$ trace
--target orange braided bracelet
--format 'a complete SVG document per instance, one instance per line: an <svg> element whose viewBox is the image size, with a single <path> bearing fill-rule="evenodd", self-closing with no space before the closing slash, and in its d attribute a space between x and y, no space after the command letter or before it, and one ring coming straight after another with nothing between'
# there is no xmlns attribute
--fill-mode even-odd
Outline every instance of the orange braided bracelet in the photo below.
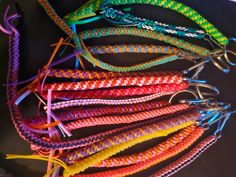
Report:
<svg viewBox="0 0 236 177"><path fill-rule="evenodd" d="M178 144L161 154L157 156L137 164L132 165L125 167L120 168L112 170L105 171L92 174L81 174L75 175L72 177L118 177L130 175L141 171L146 169L154 165L170 158L176 155L190 147L193 143L201 137L204 132L204 128L200 127L196 129L188 136L188 137Z"/></svg>
<svg viewBox="0 0 236 177"><path fill-rule="evenodd" d="M85 71L74 69L75 70L69 69L56 69L50 68L48 75L50 77L63 78L82 79L106 79L122 77L140 77L147 76L145 77L152 76L166 76L177 75L180 77L183 75L179 72L174 71L170 72L167 71L163 72L121 72L95 71Z"/></svg>
<svg viewBox="0 0 236 177"><path fill-rule="evenodd" d="M196 125L192 125L188 127L175 134L175 135L155 146L142 152L129 155L114 157L109 158L97 164L96 163L96 167L108 167L123 166L130 165L142 162L157 156L163 153L169 149L180 143L186 138L197 128Z"/></svg>

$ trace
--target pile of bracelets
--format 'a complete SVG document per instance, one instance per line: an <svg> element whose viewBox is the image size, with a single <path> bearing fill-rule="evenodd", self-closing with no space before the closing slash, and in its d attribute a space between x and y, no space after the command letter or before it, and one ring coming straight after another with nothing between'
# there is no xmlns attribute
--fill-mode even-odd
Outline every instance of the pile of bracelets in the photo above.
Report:
<svg viewBox="0 0 236 177"><path fill-rule="evenodd" d="M156 170L150 177L166 177L174 174L191 163L218 141L221 137L221 133L227 122L235 111L231 109L231 104L217 101L214 97L220 93L217 88L208 84L206 80L199 80L201 70L207 70L208 64L212 64L217 68L226 73L230 72L230 66L236 65L232 60L236 56L236 52L230 49L229 44L235 42L236 38L228 38L196 11L176 0L154 0L150 1L138 0L90 0L75 11L62 18L56 12L47 0L37 0L38 4L44 9L47 14L67 36L67 38L59 38L57 42L51 45L54 49L48 61L33 77L23 81L19 81L20 51L20 33L13 23L22 17L18 13L10 15L8 6L3 15L3 22L0 26L0 31L9 36L9 55L8 70L6 82L7 98L11 119L19 136L30 145L33 155L6 154L6 159L26 159L47 161L48 165L44 177L120 177L134 175L153 166L157 166L167 160L173 161L161 169ZM183 15L198 25L199 29L170 24L164 22L136 16L132 11L131 7L136 4L143 5L150 5L171 10ZM88 40L114 37L130 36L154 40L162 43L157 45L136 43L124 44L106 44L86 45ZM114 65L100 58L106 55L114 60L113 55L121 55L130 54L141 55L154 54L158 56L140 63L118 65ZM158 67L174 61L182 62L188 60L192 65L182 71L174 71L170 69L162 72ZM35 104L37 108L33 116L25 115L21 108L26 97L30 97L37 101ZM107 21L110 27L97 28L76 32L80 26L97 21L103 19ZM76 59L75 67L66 68L62 65L72 59ZM139 151L138 146L144 146L150 140L157 141L151 146ZM208 42L208 48L190 41L194 40ZM63 50L62 55L69 51L74 50L69 54L57 59L59 51ZM192 95L187 99L177 99L183 94ZM95 70L87 70L85 65L91 65ZM172 160L176 155L180 156L176 161ZM88 173L89 168L98 169ZM86 130L90 135L83 135Z"/></svg>

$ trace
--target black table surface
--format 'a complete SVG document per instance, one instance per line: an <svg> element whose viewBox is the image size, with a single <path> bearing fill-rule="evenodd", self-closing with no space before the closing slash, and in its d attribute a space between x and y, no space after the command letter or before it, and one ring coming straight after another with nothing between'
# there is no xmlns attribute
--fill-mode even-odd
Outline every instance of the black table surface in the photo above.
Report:
<svg viewBox="0 0 236 177"><path fill-rule="evenodd" d="M21 33L21 50L20 81L33 76L46 63L53 49L49 45L59 40L59 37L66 37L64 33L52 22L36 1L20 0L0 0L0 15L2 20L4 8L10 3L12 13L16 11L22 14L22 19L16 24ZM8 37L2 33L0 35L0 50L1 84L0 137L0 176L31 177L43 176L46 168L46 162L31 160L5 160L5 154L9 153L20 154L32 154L29 145L18 136L10 119L8 108L6 104L6 89L2 86L6 81L8 54ZM223 137L212 147L199 158L191 164L173 176L178 177L235 177L236 159L236 141L234 136L236 135L236 117L234 114L227 124L223 132ZM205 17L219 29L224 34L229 37L236 36L236 3L225 0L182 0L180 1L196 10ZM216 96L217 100L233 104L231 108L236 109L236 81L235 77L236 73L236 67L231 67L231 71L227 74L223 73L210 63L205 70L201 73L200 78L207 80L209 84L216 86L221 91L219 96ZM165 10L157 7L150 6L132 5L133 13L143 17L147 17L168 23L198 27L181 15L169 10ZM85 2L84 0L79 1L71 0L62 0L60 1L52 1L51 4L61 17L74 10ZM92 40L87 43L91 44L106 43L141 43L158 44L157 41L140 38L131 38L122 36L118 38L108 38L98 41ZM116 55L116 57L110 57L106 60L115 64L135 63L149 58L153 55ZM184 61L178 61L176 62L152 68L151 71L162 70L182 70L192 64ZM144 177L149 175L173 161L176 157L132 176L139 177ZM103 20L78 27L78 31L111 25ZM30 113L32 105L29 104L24 107ZM85 62L87 69L95 69L90 64ZM150 141L138 148L155 143ZM206 132L206 136L213 132L214 130ZM90 129L90 134L95 130Z"/></svg>

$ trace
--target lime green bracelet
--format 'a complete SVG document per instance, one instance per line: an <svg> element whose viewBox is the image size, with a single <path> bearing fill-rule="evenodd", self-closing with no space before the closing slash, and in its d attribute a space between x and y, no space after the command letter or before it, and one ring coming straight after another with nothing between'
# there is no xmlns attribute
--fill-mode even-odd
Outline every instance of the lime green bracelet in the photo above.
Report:
<svg viewBox="0 0 236 177"><path fill-rule="evenodd" d="M191 8L179 2L177 2L173 0L109 0L107 4L110 5L121 5L142 4L147 4L161 7L173 10L179 12L193 21L206 31L209 35L216 39L221 45L227 45L228 43L228 38L226 37L210 23L203 17L197 12ZM92 0L87 3L74 12L66 16L65 19L68 24L72 24L74 22L72 21L77 21L87 17L95 16L97 11L99 10L102 4L104 4L105 0Z"/></svg>

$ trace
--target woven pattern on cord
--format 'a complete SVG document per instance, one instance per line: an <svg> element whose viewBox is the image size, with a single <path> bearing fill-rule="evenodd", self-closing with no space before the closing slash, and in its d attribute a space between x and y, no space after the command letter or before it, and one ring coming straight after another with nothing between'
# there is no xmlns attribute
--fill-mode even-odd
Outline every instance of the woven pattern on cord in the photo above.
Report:
<svg viewBox="0 0 236 177"><path fill-rule="evenodd" d="M113 170L109 170L92 174L79 174L72 176L75 177L102 177L100 176L107 177L117 177L131 175L146 169L161 162L170 158L180 153L190 147L195 141L201 137L204 131L204 129L200 127L200 128L195 129L191 134L182 141L169 149L158 155L154 157L139 163L125 167L119 168Z"/></svg>
<svg viewBox="0 0 236 177"><path fill-rule="evenodd" d="M69 100L73 99L90 98L90 99L107 98L113 99L118 98L120 99L125 97L136 96L140 96L153 94L158 93L163 93L173 91L173 92L182 90L186 89L186 84L180 83L182 84L165 84L157 85L145 86L129 88L115 88L111 89L93 90L72 91L54 91L52 95L54 100L55 99L65 99ZM46 91L42 93L42 95L46 100L47 96L47 95Z"/></svg>
<svg viewBox="0 0 236 177"><path fill-rule="evenodd" d="M122 156L114 157L109 158L97 164L96 163L96 167L108 167L123 166L135 164L145 161L163 153L169 149L180 143L192 133L196 128L195 124L190 126L182 130L166 140L157 145L142 152Z"/></svg>
<svg viewBox="0 0 236 177"><path fill-rule="evenodd" d="M168 177L174 174L183 168L191 163L210 147L217 142L217 138L213 135L211 135L203 140L195 147L189 152L180 158L176 161L172 163L166 167L150 176L151 177Z"/></svg>
<svg viewBox="0 0 236 177"><path fill-rule="evenodd" d="M168 119L160 122L157 122L147 126L142 127L129 131L120 134L104 140L100 142L95 143L89 146L86 146L86 148L81 148L66 154L66 156L61 158L67 163L71 163L70 162L87 156L93 154L106 148L114 145L122 143L141 136L152 133L153 132L159 130L163 130L170 126L174 125L172 124L178 125L185 122L190 120L192 121L199 120L200 116L198 111L194 107L187 111L188 112L175 116L171 117L171 114Z"/></svg>
<svg viewBox="0 0 236 177"><path fill-rule="evenodd" d="M160 116L169 114L184 110L185 109L189 108L189 106L185 104L179 104L177 105L172 105L165 107L148 111L137 113L132 114L128 115L119 116L113 115L115 116L107 116L92 118L86 119L82 119L72 122L69 123L65 125L67 129L72 130L85 127L97 126L100 125L119 124L130 123L143 120L154 118Z"/></svg>
<svg viewBox="0 0 236 177"><path fill-rule="evenodd" d="M66 91L75 90L88 90L104 88L116 87L133 86L143 86L148 85L165 84L169 84L173 83L178 84L182 83L183 84L188 84L184 82L182 77L177 77L174 75L175 76L158 77L152 76L154 77L132 77L116 78L112 79L94 80L89 81L73 82L53 83L44 85L43 91L50 89L52 89L52 91L59 91L68 90ZM38 89L36 88L31 88L33 92L34 91L38 91Z"/></svg>

